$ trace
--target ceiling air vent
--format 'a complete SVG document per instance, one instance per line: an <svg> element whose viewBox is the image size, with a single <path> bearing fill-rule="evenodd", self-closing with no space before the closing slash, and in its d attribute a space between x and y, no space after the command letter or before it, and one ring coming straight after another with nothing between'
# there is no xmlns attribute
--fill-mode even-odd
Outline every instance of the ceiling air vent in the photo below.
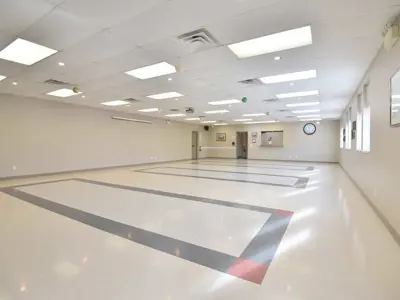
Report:
<svg viewBox="0 0 400 300"><path fill-rule="evenodd" d="M288 112L291 111L287 109L283 109L281 110L277 110L277 112L284 113L284 112Z"/></svg>
<svg viewBox="0 0 400 300"><path fill-rule="evenodd" d="M126 98L128 99L124 99L124 101L135 102L139 102L141 101L133 98Z"/></svg>
<svg viewBox="0 0 400 300"><path fill-rule="evenodd" d="M270 103L278 102L279 100L275 98L269 98L271 99L267 99L263 100L263 102Z"/></svg>
<svg viewBox="0 0 400 300"><path fill-rule="evenodd" d="M244 85L262 85L262 82L258 79L248 79L246 80L240 81L238 82Z"/></svg>
<svg viewBox="0 0 400 300"><path fill-rule="evenodd" d="M179 112L180 110L175 108L173 109L169 109L169 111L174 112Z"/></svg>
<svg viewBox="0 0 400 300"><path fill-rule="evenodd" d="M295 116L286 116L287 119L297 118Z"/></svg>
<svg viewBox="0 0 400 300"><path fill-rule="evenodd" d="M206 29L202 28L197 30L186 33L179 36L178 37L179 40L185 44L189 45L193 52L202 50L214 47L218 45L218 42Z"/></svg>
<svg viewBox="0 0 400 300"><path fill-rule="evenodd" d="M53 79L49 79L44 82L44 83L48 84L59 85L71 85L68 83Z"/></svg>

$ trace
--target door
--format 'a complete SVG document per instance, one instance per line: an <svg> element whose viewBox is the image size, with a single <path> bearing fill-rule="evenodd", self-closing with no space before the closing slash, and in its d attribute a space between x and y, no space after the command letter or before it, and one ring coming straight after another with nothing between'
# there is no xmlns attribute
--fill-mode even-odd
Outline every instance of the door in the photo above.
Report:
<svg viewBox="0 0 400 300"><path fill-rule="evenodd" d="M198 132L194 131L192 133L192 160L197 160L198 158Z"/></svg>
<svg viewBox="0 0 400 300"><path fill-rule="evenodd" d="M236 155L238 159L247 159L248 157L248 132L237 132L236 135Z"/></svg>

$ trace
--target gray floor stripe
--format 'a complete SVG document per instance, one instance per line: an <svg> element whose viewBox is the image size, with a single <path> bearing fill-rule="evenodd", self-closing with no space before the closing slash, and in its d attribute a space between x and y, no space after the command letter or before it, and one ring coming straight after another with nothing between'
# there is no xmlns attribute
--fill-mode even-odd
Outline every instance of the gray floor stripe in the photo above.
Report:
<svg viewBox="0 0 400 300"><path fill-rule="evenodd" d="M108 219L86 212L76 209L39 197L15 189L5 188L2 192L26 202L95 228L157 250L198 264L218 271L225 272L233 265L237 258L233 256L213 250L158 234Z"/></svg>
<svg viewBox="0 0 400 300"><path fill-rule="evenodd" d="M155 167L143 169L135 170L132 171L143 171L159 169L175 169L188 170L205 171L221 173L233 173L249 175L261 175L279 177L288 178L307 179L309 178L304 177L285 175L276 174L264 173L242 172L238 171L229 171L217 170L207 169L193 168L173 167L165 166L167 167Z"/></svg>
<svg viewBox="0 0 400 300"><path fill-rule="evenodd" d="M292 216L281 216L273 213L264 225L243 252L239 258L250 260L257 263L261 264L265 264L269 265L272 261L279 245L284 236Z"/></svg>
<svg viewBox="0 0 400 300"><path fill-rule="evenodd" d="M158 195L175 198L192 201L200 202L229 207L254 211L272 214L276 211L275 209L245 204L230 202L226 201L200 197L190 195L173 193L136 187L103 182L85 179L78 178L74 180L87 183L104 186L121 189L153 194Z"/></svg>
<svg viewBox="0 0 400 300"><path fill-rule="evenodd" d="M267 166L253 165L239 164L235 164L215 163L209 163L197 162L193 162L188 164L207 165L212 165L231 166L243 168L248 168L267 169L276 169L281 170L302 171L307 171L314 170L314 167L303 167L306 169L291 168L273 167L275 165Z"/></svg>
<svg viewBox="0 0 400 300"><path fill-rule="evenodd" d="M226 206L234 208L251 210L271 214L268 219L260 230L243 252L239 258L223 253L172 238L121 223L70 207L11 188L4 188L0 190L13 197L95 228L165 253L203 266L211 269L226 273L257 284L261 284L272 260L290 222L292 212L250 205L241 204L218 200L140 188L115 184L84 179L66 179L55 182L74 180L90 184L95 184L113 188L148 193L187 200ZM47 184L45 182L36 184Z"/></svg>
<svg viewBox="0 0 400 300"><path fill-rule="evenodd" d="M214 162L223 164L228 163L240 165L253 166L278 166L282 167L307 168L313 168L312 166L300 165L295 165L281 164L261 163L262 164L255 163L253 162L255 161L247 160L243 161L243 160L234 161L230 161L224 162L226 161L210 160L201 159L196 161L200 163L203 162L210 163L214 163ZM248 164L250 163L254 163L255 164Z"/></svg>
<svg viewBox="0 0 400 300"><path fill-rule="evenodd" d="M274 183L262 182L253 181L245 180L239 180L233 179L219 178L203 176L187 175L177 174L173 174L161 172L143 171L138 170L134 172L151 174L164 175L171 176L184 177L195 178L212 180L225 181L235 182L248 183L263 185L281 187L297 188L296 187L295 185L278 184Z"/></svg>

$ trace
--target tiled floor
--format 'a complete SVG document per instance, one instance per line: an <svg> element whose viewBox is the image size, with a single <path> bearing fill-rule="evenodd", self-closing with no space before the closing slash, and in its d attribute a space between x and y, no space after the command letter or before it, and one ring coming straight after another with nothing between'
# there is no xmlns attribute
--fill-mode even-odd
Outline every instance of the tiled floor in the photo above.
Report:
<svg viewBox="0 0 400 300"><path fill-rule="evenodd" d="M400 265L400 249L358 191L337 164L220 160L205 159L197 162L181 162L6 181L1 183L0 202L0 300L29 299L143 299L187 300L191 299L320 300L396 300L400 299L400 287L398 280Z"/></svg>

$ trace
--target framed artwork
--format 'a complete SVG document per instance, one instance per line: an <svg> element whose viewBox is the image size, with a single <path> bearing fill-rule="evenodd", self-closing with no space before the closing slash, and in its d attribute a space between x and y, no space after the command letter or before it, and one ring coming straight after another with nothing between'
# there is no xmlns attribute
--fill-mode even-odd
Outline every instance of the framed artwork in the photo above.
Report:
<svg viewBox="0 0 400 300"><path fill-rule="evenodd" d="M216 141L226 141L226 133L216 133Z"/></svg>

